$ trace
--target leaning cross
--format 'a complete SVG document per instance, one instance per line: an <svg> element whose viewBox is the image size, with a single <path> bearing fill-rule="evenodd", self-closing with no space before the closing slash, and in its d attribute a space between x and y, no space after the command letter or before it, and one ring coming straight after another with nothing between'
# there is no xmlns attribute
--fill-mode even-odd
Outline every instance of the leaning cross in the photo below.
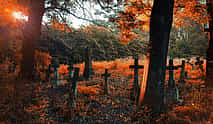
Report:
<svg viewBox="0 0 213 124"><path fill-rule="evenodd" d="M138 60L139 62L138 57L137 55L134 59L134 65L130 65L129 67L130 69L134 69L134 82L133 89L133 93L131 93L131 96L134 95L134 97L132 97L134 100L135 96L137 98L138 91L139 89L138 77L139 73L138 75L139 71L139 69L143 69L145 67L143 65L139 65L139 64Z"/></svg>
<svg viewBox="0 0 213 124"><path fill-rule="evenodd" d="M200 70L203 72L204 72L203 65L204 61L202 59L201 61L199 57L197 57L196 60L195 65L198 65Z"/></svg>
<svg viewBox="0 0 213 124"><path fill-rule="evenodd" d="M107 80L108 82L108 77L112 76L110 75L112 74L108 73L108 69L105 69L105 73L100 76L104 77L105 81L104 90L104 94L108 94L109 92L108 84Z"/></svg>

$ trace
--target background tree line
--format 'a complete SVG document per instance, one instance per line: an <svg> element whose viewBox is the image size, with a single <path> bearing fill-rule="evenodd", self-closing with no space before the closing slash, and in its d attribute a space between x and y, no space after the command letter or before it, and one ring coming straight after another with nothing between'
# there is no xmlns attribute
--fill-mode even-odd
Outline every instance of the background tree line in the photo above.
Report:
<svg viewBox="0 0 213 124"><path fill-rule="evenodd" d="M92 56L93 60L97 61L108 60L113 60L117 58L123 58L136 55L134 54L144 55L147 53L148 37L148 32L144 31L143 32L135 30L135 36L128 44L124 44L120 42L120 32L116 30L112 29L108 29L104 27L100 27L95 25L86 26L78 29L71 28L72 32L66 32L59 30L51 28L47 29L43 27L43 32L49 32L47 33L42 33L42 37L39 43L38 49L46 48L49 49L53 48L57 49L58 55L61 56L66 56L73 60L75 64L76 63L83 62L84 54L84 49L87 47L91 48L93 52L91 56ZM168 56L175 58L189 58L195 56L205 56L208 45L208 38L206 34L202 30L202 25L198 24L194 22L193 27L186 29L187 28L177 29L173 28L171 32L171 36L170 40ZM64 41L68 45L70 49L67 48L67 46L63 46Z"/></svg>

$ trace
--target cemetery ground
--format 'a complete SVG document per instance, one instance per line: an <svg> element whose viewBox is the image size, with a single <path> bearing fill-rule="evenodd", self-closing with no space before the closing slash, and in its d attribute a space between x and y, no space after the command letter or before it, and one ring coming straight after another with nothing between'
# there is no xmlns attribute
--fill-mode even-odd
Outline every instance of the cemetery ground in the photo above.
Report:
<svg viewBox="0 0 213 124"><path fill-rule="evenodd" d="M85 80L81 77L83 74L84 64L73 65L80 68L80 75L78 83L76 101L71 103L70 100L70 86L68 81L62 79L60 84L56 85L49 81L36 81L32 82L16 79L16 74L14 73L1 76L0 99L0 123L18 124L27 123L44 124L49 123L58 124L62 123L81 124L92 123L121 124L125 123L142 124L150 124L154 123L161 124L213 124L213 96L212 89L205 87L204 80L205 74L198 64L193 68L190 64L186 63L185 69L188 73L184 84L178 83L180 75L181 69L174 70L174 76L179 92L179 99L183 102L170 106L167 111L158 118L153 121L150 116L152 112L146 105L144 105L137 109L135 103L131 98L131 92L133 85L133 81L134 73L133 69L129 69L129 65L135 64L132 59L118 59L118 60L107 62L93 62L93 67L95 75L87 80ZM105 81L102 75L107 67L110 74L108 78L108 94L105 93L104 84ZM59 69L61 79L67 74L67 65L61 65ZM141 82L143 71L143 69L139 69L139 82ZM174 65L181 65L181 60L174 60ZM166 79L169 80L169 71L167 71ZM141 58L139 63L143 65ZM204 63L204 67L205 69L205 61Z"/></svg>

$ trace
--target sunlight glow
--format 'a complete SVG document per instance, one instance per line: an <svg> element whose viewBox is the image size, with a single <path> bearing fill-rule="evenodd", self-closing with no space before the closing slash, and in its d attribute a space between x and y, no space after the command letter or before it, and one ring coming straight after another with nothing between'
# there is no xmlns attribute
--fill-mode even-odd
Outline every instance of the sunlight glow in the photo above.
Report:
<svg viewBox="0 0 213 124"><path fill-rule="evenodd" d="M28 16L25 15L21 12L13 12L13 16L15 19L28 21Z"/></svg>
<svg viewBox="0 0 213 124"><path fill-rule="evenodd" d="M138 107L141 106L142 102L143 101L146 89L147 82L148 78L149 62L149 57L145 57L144 66L143 79L140 84L140 88L141 90L140 91L138 103Z"/></svg>

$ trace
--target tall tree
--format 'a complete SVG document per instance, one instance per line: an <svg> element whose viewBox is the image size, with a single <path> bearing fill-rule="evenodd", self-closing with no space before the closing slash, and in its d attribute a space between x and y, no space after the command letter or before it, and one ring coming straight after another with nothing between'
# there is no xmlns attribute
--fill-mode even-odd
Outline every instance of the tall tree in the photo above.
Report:
<svg viewBox="0 0 213 124"><path fill-rule="evenodd" d="M155 0L153 6L150 21L150 59L148 75L147 89L146 90L144 102L147 103L151 104L153 109L157 113L159 113L162 109L163 104L164 106L164 91L165 75L167 56L168 48L170 32L172 24L173 16L173 14L174 0Z"/></svg>
<svg viewBox="0 0 213 124"><path fill-rule="evenodd" d="M207 0L207 4L209 17L209 30L210 28L209 35L209 47L207 51L207 58L206 69L206 73L207 77L206 82L207 87L213 87L213 82L212 84L213 78L213 30L212 32L213 28L213 1L211 0Z"/></svg>
<svg viewBox="0 0 213 124"><path fill-rule="evenodd" d="M28 79L32 79L33 78L34 70L35 55L36 43L40 38L41 32L41 25L42 19L44 12L44 0L32 0L28 3L29 5L29 11L28 22L27 22L23 33L24 35L22 50L22 54L21 71L21 77Z"/></svg>

